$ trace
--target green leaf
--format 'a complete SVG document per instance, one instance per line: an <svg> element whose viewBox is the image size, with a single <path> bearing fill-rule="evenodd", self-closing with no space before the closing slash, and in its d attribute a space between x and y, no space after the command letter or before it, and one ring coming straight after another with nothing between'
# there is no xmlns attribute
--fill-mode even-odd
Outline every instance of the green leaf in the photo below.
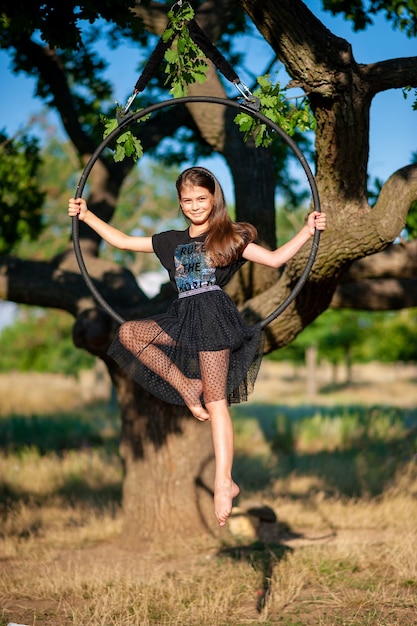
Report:
<svg viewBox="0 0 417 626"><path fill-rule="evenodd" d="M182 84L180 83L175 83L171 89L170 91L174 97L174 98L178 98L183 96L187 94L186 93Z"/></svg>
<svg viewBox="0 0 417 626"><path fill-rule="evenodd" d="M269 95L264 95L262 98L262 104L264 108L269 107L273 109L276 107L277 103L277 99L275 95L271 94Z"/></svg>
<svg viewBox="0 0 417 626"><path fill-rule="evenodd" d="M259 99L261 112L272 121L277 124L289 135L293 135L296 129L302 132L315 129L315 120L307 103L303 100L299 108L289 104L284 92L281 88L279 83L273 85L268 75L256 77L259 86L252 94ZM245 141L252 135L255 141L255 145L259 147L267 147L273 139L273 130L266 126L256 119L244 114L239 114L234 118L244 136Z"/></svg>
<svg viewBox="0 0 417 626"><path fill-rule="evenodd" d="M166 50L164 57L168 64L177 64L179 59L179 55L177 50L172 48L170 48Z"/></svg>
<svg viewBox="0 0 417 626"><path fill-rule="evenodd" d="M187 24L194 16L194 11L188 3L186 3L179 8L177 6L167 13L170 20L170 24L166 32L170 32L171 35L177 33L177 36L171 47L165 52L164 57L167 64L165 68L166 79L165 84L170 86L170 92L175 98L187 95L188 90L187 86L195 82L202 83L206 80L206 75L208 67L204 55L198 46L194 42L190 36ZM164 40L168 40L168 36L164 36Z"/></svg>
<svg viewBox="0 0 417 626"><path fill-rule="evenodd" d="M195 81L199 83L200 84L204 83L206 81L207 77L205 73L194 73L193 75L195 79Z"/></svg>
<svg viewBox="0 0 417 626"><path fill-rule="evenodd" d="M115 162L119 162L123 161L126 155L125 149L123 145L119 144L118 144L115 151L114 157L113 157Z"/></svg>
<svg viewBox="0 0 417 626"><path fill-rule="evenodd" d="M131 131L127 131L123 133L122 133L116 140L118 144L125 144L128 139L130 132Z"/></svg>
<svg viewBox="0 0 417 626"><path fill-rule="evenodd" d="M179 37L177 42L178 56L183 55L187 52L188 44L188 43L184 38L180 37Z"/></svg>
<svg viewBox="0 0 417 626"><path fill-rule="evenodd" d="M163 33L162 34L162 40L165 42L169 41L173 36L174 34L174 29L171 27L167 27Z"/></svg>
<svg viewBox="0 0 417 626"><path fill-rule="evenodd" d="M117 119L110 119L104 117L104 116L100 116L104 122L105 119L105 129L103 133L103 138L105 138L118 126L118 122Z"/></svg>
<svg viewBox="0 0 417 626"><path fill-rule="evenodd" d="M253 118L244 113L239 113L235 118L235 120L238 124L241 131L246 131L250 130L254 122Z"/></svg>

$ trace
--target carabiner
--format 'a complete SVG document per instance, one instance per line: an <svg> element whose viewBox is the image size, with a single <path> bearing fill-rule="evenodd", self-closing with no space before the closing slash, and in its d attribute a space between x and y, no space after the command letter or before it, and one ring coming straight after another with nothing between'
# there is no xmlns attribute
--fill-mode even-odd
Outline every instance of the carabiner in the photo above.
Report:
<svg viewBox="0 0 417 626"><path fill-rule="evenodd" d="M132 104L138 93L138 92L136 89L129 98L123 111L123 115L125 115L129 110Z"/></svg>
<svg viewBox="0 0 417 626"><path fill-rule="evenodd" d="M244 98L245 102L249 107L255 109L253 110L260 111L260 99L253 95L249 88L241 81L239 83L235 81L234 85Z"/></svg>

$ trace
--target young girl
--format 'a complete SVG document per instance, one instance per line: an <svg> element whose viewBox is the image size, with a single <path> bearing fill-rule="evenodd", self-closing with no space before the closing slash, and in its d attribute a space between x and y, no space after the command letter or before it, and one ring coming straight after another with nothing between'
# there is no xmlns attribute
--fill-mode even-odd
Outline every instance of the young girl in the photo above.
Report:
<svg viewBox="0 0 417 626"><path fill-rule="evenodd" d="M137 382L157 397L171 404L185 404L199 421L210 420L215 458L214 510L218 523L223 527L231 512L233 499L239 494L239 488L232 478L233 447L233 430L228 404L244 401L253 388L262 355L262 332L260 324L246 327L235 305L222 289L245 262L250 261L277 268L292 258L314 233L315 229L325 230L327 216L318 212L311 213L305 226L289 241L278 249L271 251L256 244L257 230L248 223L233 223L228 216L222 188L213 174L203 167L190 167L179 176L176 183L180 208L189 225L186 230L162 232L151 237L129 236L109 225L89 211L84 199L70 199L68 212L71 217L77 215L108 243L120 249L146 253L155 253L168 272L170 280L179 296L167 312L148 319L128 321L122 324L109 350L110 356Z"/></svg>

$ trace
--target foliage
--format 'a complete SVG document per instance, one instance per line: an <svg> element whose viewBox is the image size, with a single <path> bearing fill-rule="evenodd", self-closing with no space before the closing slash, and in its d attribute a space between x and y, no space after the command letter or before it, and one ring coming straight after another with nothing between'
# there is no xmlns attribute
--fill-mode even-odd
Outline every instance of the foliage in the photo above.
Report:
<svg viewBox="0 0 417 626"><path fill-rule="evenodd" d="M187 86L195 82L203 82L206 77L205 71L207 67L204 61L199 61L202 54L190 37L185 22L194 15L190 7L185 14L181 13L181 19L176 15L172 20L163 35L164 40L169 41L175 32L178 32L176 48L169 48L164 56L167 61L166 72L168 76L165 84L171 84L170 92L175 97L187 96ZM302 133L316 129L316 122L306 98L302 98L301 104L291 105L279 83L273 84L269 75L257 76L258 87L253 93L254 100L259 102L260 110L264 115L280 127L291 137L297 130ZM243 132L245 141L250 137L254 137L256 147L268 147L272 143L274 136L273 130L249 113L241 112L234 118L239 128ZM116 139L117 146L114 156L114 161L121 161L127 156L133 156L134 160L140 158L143 153L141 143L133 134L129 129ZM118 126L119 115L124 112L119 108L115 118L111 119L101 116L105 124L105 138ZM169 15L173 15L172 10Z"/></svg>
<svg viewBox="0 0 417 626"><path fill-rule="evenodd" d="M0 133L0 253L10 252L14 245L20 241L33 240L38 236L42 229L42 206L46 193L39 188L38 173L41 162L37 140L25 135L19 138L9 139L4 135Z"/></svg>
<svg viewBox="0 0 417 626"><path fill-rule="evenodd" d="M47 261L61 253L69 243L71 224L66 209L69 195L74 191L81 173L78 161L71 143L61 140L56 128L47 126L46 131L46 141L41 150L41 163L38 173L38 181L46 195L42 213L43 229L33 241L24 241L15 245L14 252L22 258L34 258ZM138 168L133 168L125 179L119 198L113 224L128 233L136 234L151 235L158 229L178 227L179 221L183 226L183 220L178 218L176 192L173 183L179 173L176 167L169 167L163 163L159 164L146 157L141 164L140 173ZM134 261L141 264L132 270L137 274L148 269L155 269L155 265L151 265L154 255L135 255L104 245L101 256L129 266ZM167 212L167 206L173 209Z"/></svg>
<svg viewBox="0 0 417 626"><path fill-rule="evenodd" d="M188 3L184 3L179 9L168 11L169 23L162 36L163 42L168 42L175 36L175 45L170 47L165 54L166 65L165 72L167 74L165 85L170 85L170 93L175 97L179 97L187 95L188 89L188 85L196 82L201 83L205 82L208 67L204 55L198 46L196 45L191 37L187 27L187 23L194 18L194 11Z"/></svg>
<svg viewBox="0 0 417 626"><path fill-rule="evenodd" d="M372 315L372 325L363 327L364 336L359 349L360 358L365 361L374 360L387 363L404 362L412 363L417 361L417 339L415 330L417 323L417 309L409 309L395 312L368 314L365 319Z"/></svg>
<svg viewBox="0 0 417 626"><path fill-rule="evenodd" d="M105 67L105 62L92 53L94 43L99 31L94 21L98 19L113 19L119 30L128 25L127 16L119 2L113 3L114 14L110 15L111 11L108 6L96 9L96 3L82 3L77 10L71 1L64 7L56 7L54 2L35 3L24 0L22 5L26 11L24 29L16 12L16 7L8 0L2 6L2 19L5 27L0 35L1 44L4 48L15 45L22 38L36 34L33 41L38 42L40 36L43 41L48 41L48 34L51 34L51 44L57 36L51 27L61 13L71 13L67 31L58 30L62 39L59 50L55 51L66 71L66 81L80 121L84 129L89 132L92 142L99 132L95 123L98 111L104 107L111 91L109 84L100 78L100 73ZM310 113L305 107L300 110L288 106L279 86L272 86L266 76L259 80L260 88L256 93L260 100L265 114L280 115L288 111L293 118L291 123L285 118L279 122L289 133L301 123L301 129L306 129L311 122ZM31 72L36 66L35 61L23 51L16 48L17 52L14 57L14 68ZM45 81L41 78L38 83L37 94L44 98L50 106L54 106L54 101ZM183 26L193 12L176 14L178 32L177 41L185 30ZM138 146L123 134L119 139L122 145L126 142L125 153L131 150L133 155ZM331 10L344 8L348 10L348 2L333 2L329 0L328 4ZM262 145L262 141L268 141L267 136L262 128L257 131L257 142ZM59 225L59 237L51 237L51 241L61 242L66 230ZM253 131L247 120L242 122L243 131L247 134ZM117 46L116 30L112 30L113 42ZM410 4L408 9L410 13L414 4ZM83 37L81 42L81 25L83 29ZM136 30L132 37L138 39ZM183 11L191 11L187 5ZM44 252L38 250L40 256ZM121 156L120 150L117 159Z"/></svg>
<svg viewBox="0 0 417 626"><path fill-rule="evenodd" d="M392 22L393 26L403 32L410 37L415 37L417 34L417 4L416 0L408 0L408 3L401 0L360 0L323 0L323 7L334 15L342 13L346 19L352 21L355 31L364 30L373 23L373 17L381 12L385 14L386 19Z"/></svg>
<svg viewBox="0 0 417 626"><path fill-rule="evenodd" d="M0 349L2 353L0 371L35 371L73 374L82 369L91 367L95 361L89 354L74 347L71 339L72 321L70 316L58 311L36 310L32 311L19 307L20 312L15 323L2 331L0 335ZM169 170L163 165L147 161L141 169L141 176L135 168L126 179L118 203L118 209L113 222L115 226L123 228L125 232L149 235L158 230L177 228L183 225L183 219L178 213L175 187L172 182L178 174L177 168ZM43 216L44 229L35 241L16 244L16 252L23 257L49 259L60 252L68 243L71 227L66 210L69 188L75 188L77 175L74 171L75 158L68 143L60 141L56 132L50 132L48 141L42 150L43 161L39 171L39 179L47 194ZM159 269L157 259L152 255L136 255L105 246L101 257L109 258L130 268L135 275Z"/></svg>
<svg viewBox="0 0 417 626"><path fill-rule="evenodd" d="M120 162L126 157L132 157L135 162L143 156L143 148L141 142L130 130L126 130L115 138L116 146L113 157L115 162ZM106 139L118 126L123 114L123 109L118 106L116 116L116 118L109 118L104 115L100 115L100 119L105 127L103 138ZM138 121L144 121L150 117L148 116L144 116Z"/></svg>
<svg viewBox="0 0 417 626"><path fill-rule="evenodd" d="M166 76L165 85L170 86L169 92L176 98L187 95L189 85L197 82L201 83L205 81L208 67L204 55L200 49L194 42L187 27L187 23L194 18L194 10L187 2L167 12L169 23L162 35L162 40L166 43L170 43L170 47L166 51L164 57L166 62L165 71ZM113 158L117 162L121 161L126 157L132 157L135 161L143 156L143 149L140 140L128 129L116 138L116 147ZM108 118L102 115L101 120L105 124L104 139L116 128L125 114L124 109L118 105L115 118ZM145 116L138 121L144 121L150 117Z"/></svg>
<svg viewBox="0 0 417 626"><path fill-rule="evenodd" d="M390 363L394 363L399 361L411 363L416 362L417 348L417 341L415 331L417 320L417 311L413 309L397 312L374 312L331 309L325 312L300 334L291 345L274 353L271 357L277 360L289 360L299 363L304 362L306 349L313 345L317 347L319 359L324 359L334 364L342 363L348 360L355 362L365 362L376 361Z"/></svg>
<svg viewBox="0 0 417 626"><path fill-rule="evenodd" d="M21 258L34 258L46 261L61 253L68 244L71 230L71 224L67 212L68 197L76 187L80 173L78 161L71 143L61 140L57 129L46 124L43 118L41 122L45 132L45 142L40 151L41 161L37 174L38 183L46 195L42 208L42 229L32 241L24 240L14 246L13 252Z"/></svg>
<svg viewBox="0 0 417 626"><path fill-rule="evenodd" d="M4 328L0 336L0 349L2 356L0 367L1 372L14 371L60 372L64 374L75 374L81 369L91 368L94 363L94 358L89 354L74 347L71 334L72 320L68 314L58 311L48 311L48 313L24 308L22 312L22 317L11 326Z"/></svg>
<svg viewBox="0 0 417 626"><path fill-rule="evenodd" d="M280 83L273 85L269 76L259 76L257 79L259 86L253 93L254 97L259 99L261 112L284 130L289 136L293 135L296 129L302 132L315 129L315 120L308 104L307 100L303 100L301 107L292 106L281 89ZM258 146L268 147L273 140L273 132L264 124L247 113L242 112L236 115L235 120L243 134L246 141L250 136L255 136L255 145Z"/></svg>
<svg viewBox="0 0 417 626"><path fill-rule="evenodd" d="M417 90L415 87L414 92L414 101L412 105L412 109L416 111L417 111ZM404 98L407 98L409 94L412 90L410 86L403 89L403 94Z"/></svg>
<svg viewBox="0 0 417 626"><path fill-rule="evenodd" d="M78 50L83 46L80 23L85 22L92 24L96 20L101 19L117 25L120 34L125 29L132 26L133 18L130 9L135 3L131 0L113 0L109 2L96 3L91 0L67 0L61 3L54 0L20 0L18 3L12 0L2 0L0 19L0 47L7 47L11 40L30 37L35 33L39 35L42 41L46 42L52 47L64 48Z"/></svg>

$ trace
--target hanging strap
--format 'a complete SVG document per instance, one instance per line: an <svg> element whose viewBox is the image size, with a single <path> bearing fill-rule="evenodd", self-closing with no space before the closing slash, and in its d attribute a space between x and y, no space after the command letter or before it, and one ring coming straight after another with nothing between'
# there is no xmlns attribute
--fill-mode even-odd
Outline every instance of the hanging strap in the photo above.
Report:
<svg viewBox="0 0 417 626"><path fill-rule="evenodd" d="M248 106L259 110L259 99L253 96L249 89L240 79L230 64L211 41L193 18L187 24L190 36L194 42L213 63L228 81L232 82L244 98ZM166 51L171 45L176 35L174 32L173 36L166 41L161 37L156 47L145 66L143 71L137 81L133 92L126 104L123 114L124 116L128 111L138 93L142 92L162 62Z"/></svg>
<svg viewBox="0 0 417 626"><path fill-rule="evenodd" d="M189 33L194 42L202 51L214 64L220 72L224 75L226 79L233 83L239 83L241 82L239 77L229 63L221 53L212 43L207 36L194 19L192 19L188 24Z"/></svg>
<svg viewBox="0 0 417 626"><path fill-rule="evenodd" d="M141 75L136 82L134 90L135 95L143 91L150 80L162 62L166 51L170 46L174 38L174 34L171 38L165 41L161 37L155 49L151 55Z"/></svg>

